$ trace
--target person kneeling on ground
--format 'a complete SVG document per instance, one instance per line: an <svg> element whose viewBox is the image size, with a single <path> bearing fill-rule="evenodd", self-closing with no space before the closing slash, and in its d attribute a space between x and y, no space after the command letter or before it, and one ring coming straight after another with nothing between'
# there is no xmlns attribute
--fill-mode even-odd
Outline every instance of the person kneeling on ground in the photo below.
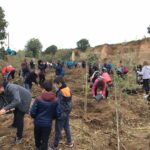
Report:
<svg viewBox="0 0 150 150"><path fill-rule="evenodd" d="M0 81L0 94L4 93L4 94L6 98L9 103L3 108L0 111L0 115L2 115L6 113L8 111L14 108L15 108L14 115L14 120L12 126L13 127L17 128L16 138L15 139L12 143L13 144L18 144L22 138L23 134L24 120L24 115L29 112L30 105L32 98L32 97L29 91L24 88L20 86L15 84L11 84L9 83L5 85L4 85L2 81Z"/></svg>
<svg viewBox="0 0 150 150"><path fill-rule="evenodd" d="M51 132L52 122L55 117L56 117L56 113L57 103L58 105L55 94L52 91L52 83L48 81L45 81L41 86L42 90L42 94L36 99L31 109L30 114L33 119L34 117L34 134L35 140L36 150L48 150L48 144L49 136Z"/></svg>
<svg viewBox="0 0 150 150"><path fill-rule="evenodd" d="M100 77L97 78L99 79L96 79L92 88L92 96L98 101L99 101L108 97L108 93L107 84L104 78L100 76Z"/></svg>
<svg viewBox="0 0 150 150"><path fill-rule="evenodd" d="M72 106L72 97L70 89L66 84L64 80L61 76L55 78L54 83L57 91L56 93L58 100L57 116L55 128L55 136L54 143L49 147L53 150L57 149L61 137L61 133L62 129L64 129L66 134L67 140L67 141L66 145L71 148L74 146L72 142L71 135L70 126L69 122L70 114Z"/></svg>

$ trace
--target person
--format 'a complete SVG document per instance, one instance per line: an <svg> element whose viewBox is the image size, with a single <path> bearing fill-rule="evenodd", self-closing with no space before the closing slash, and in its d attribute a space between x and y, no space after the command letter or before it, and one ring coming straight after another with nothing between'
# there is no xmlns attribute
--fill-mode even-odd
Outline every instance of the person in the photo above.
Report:
<svg viewBox="0 0 150 150"><path fill-rule="evenodd" d="M72 60L69 60L67 63L67 65L68 69L72 69L73 65L74 65Z"/></svg>
<svg viewBox="0 0 150 150"><path fill-rule="evenodd" d="M112 79L109 74L105 69L102 69L102 74L101 75L104 79L107 84L107 85L111 87L113 85L112 80Z"/></svg>
<svg viewBox="0 0 150 150"><path fill-rule="evenodd" d="M42 90L42 94L37 98L32 106L31 111L30 109L30 114L31 116L34 120L34 136L35 140L36 150L48 150L48 142L51 131L52 123L53 119L56 118L57 112L56 114L57 105L58 105L55 94L52 91L52 83L48 81L45 81L41 86Z"/></svg>
<svg viewBox="0 0 150 150"><path fill-rule="evenodd" d="M40 71L39 74L39 84L42 85L40 84L44 83L45 79L45 73Z"/></svg>
<svg viewBox="0 0 150 150"><path fill-rule="evenodd" d="M142 69L142 65L138 65L138 66L134 68L134 70L136 73L136 80L137 84L142 85L143 85L143 76L138 74L137 71L140 71L141 73Z"/></svg>
<svg viewBox="0 0 150 150"><path fill-rule="evenodd" d="M95 72L91 64L89 64L89 78L91 78L94 72Z"/></svg>
<svg viewBox="0 0 150 150"><path fill-rule="evenodd" d="M54 82L56 89L57 92L56 93L58 100L57 116L56 120L55 131L55 136L54 143L49 147L53 150L57 149L61 137L61 133L62 129L64 129L66 134L67 141L66 145L71 148L74 146L72 142L71 135L69 120L70 120L70 114L72 107L72 96L70 88L68 87L67 86L64 80L61 76L59 76L55 78Z"/></svg>
<svg viewBox="0 0 150 150"><path fill-rule="evenodd" d="M142 71L137 71L138 74L143 76L143 85L145 92L146 95L143 96L146 98L147 98L149 94L150 88L150 84L149 86L150 82L149 84L150 80L150 67L147 61L144 61L142 69Z"/></svg>
<svg viewBox="0 0 150 150"><path fill-rule="evenodd" d="M30 72L27 76L24 82L24 87L31 92L33 82L34 83L38 85L38 80L37 82L38 75L37 71L35 72L34 70Z"/></svg>
<svg viewBox="0 0 150 150"><path fill-rule="evenodd" d="M8 102L8 103L5 107L0 110L0 115L1 115L5 114L8 110L15 109L14 112L14 120L12 126L12 127L17 128L17 131L16 136L12 144L16 144L20 143L23 136L24 120L24 118L25 114L29 112L30 104L31 103L32 97L29 91L22 87L18 85L14 84L9 84L11 83L4 84L3 81L0 81L0 94L4 93L5 96Z"/></svg>
<svg viewBox="0 0 150 150"><path fill-rule="evenodd" d="M2 75L5 81L9 81L10 77L13 79L14 79L16 70L16 68L14 68L14 67L10 65L6 65L6 66L2 68Z"/></svg>
<svg viewBox="0 0 150 150"><path fill-rule="evenodd" d="M82 63L82 67L83 69L86 68L86 63L83 59Z"/></svg>
<svg viewBox="0 0 150 150"><path fill-rule="evenodd" d="M39 60L38 63L38 69L43 73L45 73L45 71L47 67L46 63L45 63L41 60Z"/></svg>
<svg viewBox="0 0 150 150"><path fill-rule="evenodd" d="M96 79L93 85L92 90L92 95L95 99L97 95L101 95L101 99L107 98L108 97L108 93L107 84L105 80L102 76L99 76L98 79Z"/></svg>
<svg viewBox="0 0 150 150"><path fill-rule="evenodd" d="M55 67L56 71L56 76L60 76L64 77L64 69L60 62L58 62L56 68Z"/></svg>
<svg viewBox="0 0 150 150"><path fill-rule="evenodd" d="M22 78L23 82L24 82L26 78L30 71L28 65L26 58L23 63L21 65Z"/></svg>
<svg viewBox="0 0 150 150"><path fill-rule="evenodd" d="M75 61L74 64L75 68L79 67L78 66L78 61Z"/></svg>
<svg viewBox="0 0 150 150"><path fill-rule="evenodd" d="M30 62L30 67L31 69L35 69L35 63L33 58Z"/></svg>
<svg viewBox="0 0 150 150"><path fill-rule="evenodd" d="M42 84L45 80L45 75L46 71L45 71L47 67L46 63L45 63L41 60L39 60L38 63L38 69L40 70L39 75L39 84Z"/></svg>

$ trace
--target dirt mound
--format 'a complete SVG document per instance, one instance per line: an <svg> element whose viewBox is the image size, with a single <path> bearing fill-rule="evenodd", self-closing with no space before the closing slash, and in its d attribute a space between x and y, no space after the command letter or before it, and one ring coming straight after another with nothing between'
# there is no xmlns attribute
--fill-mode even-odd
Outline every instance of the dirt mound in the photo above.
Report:
<svg viewBox="0 0 150 150"><path fill-rule="evenodd" d="M119 53L121 55L128 53L130 55L134 55L135 59L139 58L138 61L138 63L142 63L145 60L150 61L149 59L150 55L150 38L146 38L141 40L135 41L133 41L119 44L115 44L111 45L113 44L108 45L110 44L106 44L98 46L97 46L91 50L93 51L97 54L99 54L102 60L108 59L113 57L113 56L118 54Z"/></svg>

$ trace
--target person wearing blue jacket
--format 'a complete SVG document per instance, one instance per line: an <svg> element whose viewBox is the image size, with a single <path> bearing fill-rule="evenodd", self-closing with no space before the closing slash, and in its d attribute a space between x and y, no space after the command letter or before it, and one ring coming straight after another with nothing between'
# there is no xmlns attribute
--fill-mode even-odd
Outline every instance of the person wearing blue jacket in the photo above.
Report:
<svg viewBox="0 0 150 150"><path fill-rule="evenodd" d="M64 79L60 76L58 76L54 81L55 86L57 90L56 94L57 96L58 102L57 111L57 115L55 129L55 136L54 143L49 147L53 150L56 150L58 147L61 136L61 132L63 128L65 131L67 140L66 145L67 146L70 148L72 148L74 146L72 142L70 127L69 120L70 122L70 114L72 107L72 96L70 88L66 86Z"/></svg>
<svg viewBox="0 0 150 150"><path fill-rule="evenodd" d="M52 83L48 82L50 81L45 81L41 86L43 90L42 89L42 94L36 99L31 109L30 114L31 116L34 120L34 134L35 140L36 150L48 150L48 142L51 130L52 122L55 117L56 119L57 111L57 101L55 95L52 91Z"/></svg>
<svg viewBox="0 0 150 150"><path fill-rule="evenodd" d="M56 69L56 76L60 76L64 77L64 73L65 75L64 70L64 69L61 63L59 61L58 63L55 69Z"/></svg>

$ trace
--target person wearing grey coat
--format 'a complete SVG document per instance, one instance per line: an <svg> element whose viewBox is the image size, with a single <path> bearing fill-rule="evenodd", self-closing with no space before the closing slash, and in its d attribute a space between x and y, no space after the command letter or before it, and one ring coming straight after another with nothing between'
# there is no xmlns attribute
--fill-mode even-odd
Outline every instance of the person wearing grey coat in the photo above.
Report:
<svg viewBox="0 0 150 150"><path fill-rule="evenodd" d="M9 83L5 85L0 82L0 94L4 93L5 96L8 103L4 108L0 110L0 115L4 114L8 111L12 109L16 109L14 111L14 120L12 126L12 127L17 128L16 138L15 139L12 144L17 144L22 139L24 123L24 115L29 112L31 102L32 98L31 93L27 90L19 85Z"/></svg>

